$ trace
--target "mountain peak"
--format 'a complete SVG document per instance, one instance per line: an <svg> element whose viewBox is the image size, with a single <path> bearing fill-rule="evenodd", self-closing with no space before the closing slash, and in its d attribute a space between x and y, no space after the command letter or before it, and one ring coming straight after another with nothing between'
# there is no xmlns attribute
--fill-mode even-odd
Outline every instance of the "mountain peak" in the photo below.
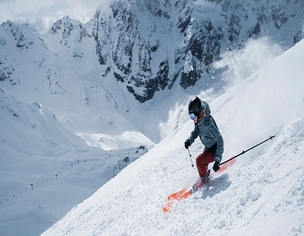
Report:
<svg viewBox="0 0 304 236"><path fill-rule="evenodd" d="M172 88L175 84L185 90L198 84L204 91L217 83L224 83L219 80L219 72L213 67L213 63L220 59L222 54L227 50L233 50L242 47L251 38L256 39L267 36L287 49L303 38L302 21L302 14L303 4L299 1L292 2L285 0L275 2L269 1L262 4L258 1L229 1L223 0L197 1L129 0L108 0L99 7L91 21L84 25L68 16L54 23L48 34L52 34L52 45L58 42L71 49L71 56L79 59L85 54L83 50L84 46L83 40L92 37L92 41L95 45L94 55L99 63L102 78L110 78L118 82L141 103L153 99L156 92ZM18 47L23 50L29 48L35 40L25 36L19 25L8 22L3 24L2 29L6 26L11 28Z"/></svg>

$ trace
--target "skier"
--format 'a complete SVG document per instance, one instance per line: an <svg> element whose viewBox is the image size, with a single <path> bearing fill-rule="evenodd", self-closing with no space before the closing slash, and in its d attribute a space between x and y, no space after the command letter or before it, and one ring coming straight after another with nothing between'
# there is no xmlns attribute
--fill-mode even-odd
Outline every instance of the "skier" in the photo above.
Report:
<svg viewBox="0 0 304 236"><path fill-rule="evenodd" d="M198 136L205 147L203 153L199 154L196 159L196 164L200 178L201 178L201 184L204 183L209 173L209 171L207 175L208 168L208 164L215 161L213 168L215 172L219 170L222 157L223 149L223 139L221 133L220 133L215 121L211 115L209 104L203 101L197 97L193 97L189 103L188 107L189 117L193 120L195 125L194 129L191 133L189 138L184 143L186 150L193 143Z"/></svg>

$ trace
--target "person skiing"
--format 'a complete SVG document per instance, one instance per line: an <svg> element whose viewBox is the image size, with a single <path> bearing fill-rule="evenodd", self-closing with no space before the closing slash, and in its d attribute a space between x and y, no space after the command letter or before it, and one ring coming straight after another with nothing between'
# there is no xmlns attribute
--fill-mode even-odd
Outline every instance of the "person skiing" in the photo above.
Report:
<svg viewBox="0 0 304 236"><path fill-rule="evenodd" d="M186 150L193 143L198 136L205 147L203 153L199 154L196 159L196 164L200 178L201 178L201 184L205 182L207 176L208 166L209 163L214 162L213 169L215 172L219 170L222 158L222 154L224 150L224 142L221 134L218 128L214 119L211 115L209 104L197 97L195 97L190 100L188 107L188 112L190 117L194 122L194 129L191 133L189 138L184 143Z"/></svg>

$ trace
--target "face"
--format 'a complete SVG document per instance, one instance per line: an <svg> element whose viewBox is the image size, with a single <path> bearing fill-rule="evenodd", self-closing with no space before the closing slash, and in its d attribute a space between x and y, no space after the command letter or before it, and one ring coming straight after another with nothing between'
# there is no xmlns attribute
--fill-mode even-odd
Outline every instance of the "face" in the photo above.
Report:
<svg viewBox="0 0 304 236"><path fill-rule="evenodd" d="M189 114L190 118L195 122L193 123L197 123L199 119L200 119L206 115L204 110L203 109L199 112L198 117L196 114L192 113Z"/></svg>

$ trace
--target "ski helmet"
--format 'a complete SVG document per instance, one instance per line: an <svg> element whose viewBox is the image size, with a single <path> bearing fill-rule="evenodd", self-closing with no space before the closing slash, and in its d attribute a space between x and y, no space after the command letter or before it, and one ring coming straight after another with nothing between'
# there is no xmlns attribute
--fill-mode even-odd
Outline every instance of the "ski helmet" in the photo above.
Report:
<svg viewBox="0 0 304 236"><path fill-rule="evenodd" d="M193 113L196 116L198 116L200 111L201 111L202 107L200 98L196 97L195 97L191 99L188 106L188 112L189 114Z"/></svg>

